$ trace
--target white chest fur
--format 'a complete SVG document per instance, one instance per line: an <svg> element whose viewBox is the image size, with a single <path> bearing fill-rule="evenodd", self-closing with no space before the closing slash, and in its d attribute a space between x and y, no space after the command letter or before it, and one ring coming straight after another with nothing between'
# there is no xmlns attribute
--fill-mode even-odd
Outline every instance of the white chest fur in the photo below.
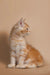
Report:
<svg viewBox="0 0 50 75"><path fill-rule="evenodd" d="M15 51L16 51L16 56L19 57L21 50L26 48L26 43L24 38L22 37L18 38L19 39L15 38L12 40L11 38L10 45L11 49Z"/></svg>

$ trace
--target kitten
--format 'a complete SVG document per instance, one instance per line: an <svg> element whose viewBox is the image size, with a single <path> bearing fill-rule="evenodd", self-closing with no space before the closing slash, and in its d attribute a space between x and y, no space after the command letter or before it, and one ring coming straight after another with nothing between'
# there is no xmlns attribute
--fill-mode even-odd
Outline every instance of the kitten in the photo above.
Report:
<svg viewBox="0 0 50 75"><path fill-rule="evenodd" d="M12 29L10 35L10 46L11 52L10 56L11 55L10 62L11 63L7 66L11 68L11 67L15 67L16 65L16 68L32 68L36 67L44 65L43 64L43 59L40 53L38 52L40 51L38 51L30 45L26 43L25 36L29 34L30 33L30 29L29 25L27 25L24 21L22 17L18 22ZM17 66L16 64L17 61Z"/></svg>

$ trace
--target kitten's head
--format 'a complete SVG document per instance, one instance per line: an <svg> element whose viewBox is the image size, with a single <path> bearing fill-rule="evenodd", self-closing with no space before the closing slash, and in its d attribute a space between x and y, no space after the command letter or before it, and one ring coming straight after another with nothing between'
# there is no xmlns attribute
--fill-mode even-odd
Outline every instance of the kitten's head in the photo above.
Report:
<svg viewBox="0 0 50 75"><path fill-rule="evenodd" d="M16 31L19 32L20 32L20 34L24 36L30 33L30 29L29 25L24 22L23 18L21 18L15 26Z"/></svg>

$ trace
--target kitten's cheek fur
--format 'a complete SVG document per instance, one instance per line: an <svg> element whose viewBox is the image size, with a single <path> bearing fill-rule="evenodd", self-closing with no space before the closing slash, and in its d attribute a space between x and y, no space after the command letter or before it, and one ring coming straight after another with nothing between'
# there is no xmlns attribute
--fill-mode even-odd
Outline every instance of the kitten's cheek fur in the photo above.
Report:
<svg viewBox="0 0 50 75"><path fill-rule="evenodd" d="M31 32L27 32L26 35L29 35L30 33Z"/></svg>

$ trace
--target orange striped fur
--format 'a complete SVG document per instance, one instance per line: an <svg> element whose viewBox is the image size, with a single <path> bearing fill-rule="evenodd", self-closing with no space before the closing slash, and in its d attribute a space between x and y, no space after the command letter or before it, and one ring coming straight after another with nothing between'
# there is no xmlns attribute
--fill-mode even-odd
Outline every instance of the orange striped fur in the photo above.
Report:
<svg viewBox="0 0 50 75"><path fill-rule="evenodd" d="M43 59L39 51L34 48L30 45L26 43L25 37L29 32L30 34L30 29L29 25L24 22L22 18L12 29L10 35L10 47L11 51L10 55L11 53L10 64L9 63L8 67L15 67L15 64L16 66L16 68L32 68L36 67L44 65L43 64ZM17 62L17 66L15 63Z"/></svg>

